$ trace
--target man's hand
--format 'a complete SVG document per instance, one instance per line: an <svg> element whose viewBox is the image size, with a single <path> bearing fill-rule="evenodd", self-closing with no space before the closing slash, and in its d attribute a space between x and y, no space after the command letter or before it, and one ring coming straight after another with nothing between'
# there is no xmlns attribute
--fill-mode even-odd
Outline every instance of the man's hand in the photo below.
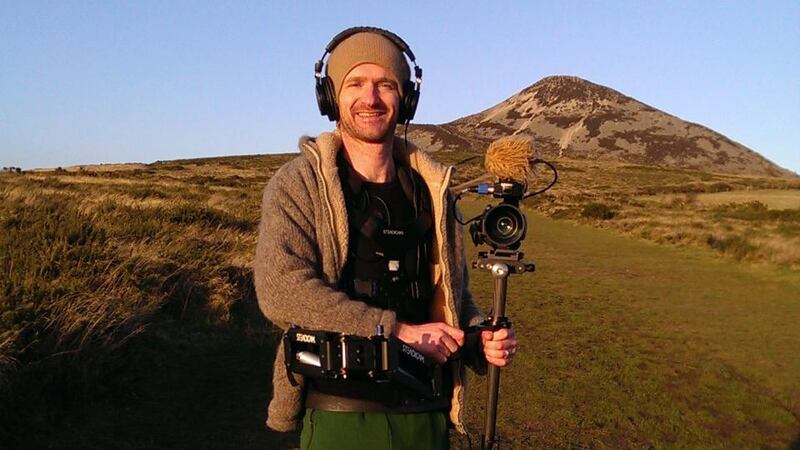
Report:
<svg viewBox="0 0 800 450"><path fill-rule="evenodd" d="M502 328L494 332L486 330L481 333L481 339L484 352L486 359L489 363L499 367L503 367L511 363L517 348L517 341L515 337L515 331L511 328Z"/></svg>
<svg viewBox="0 0 800 450"><path fill-rule="evenodd" d="M425 355L432 358L441 364L444 364L450 356L458 350L464 343L464 332L457 328L452 327L442 322L429 323L414 325L398 322L394 330L394 335L399 339Z"/></svg>

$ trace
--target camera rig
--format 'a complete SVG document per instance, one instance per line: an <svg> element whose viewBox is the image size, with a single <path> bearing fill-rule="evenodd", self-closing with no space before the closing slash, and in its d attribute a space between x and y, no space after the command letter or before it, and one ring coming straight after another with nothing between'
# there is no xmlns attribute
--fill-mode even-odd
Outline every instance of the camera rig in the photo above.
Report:
<svg viewBox="0 0 800 450"><path fill-rule="evenodd" d="M458 221L463 225L470 224L469 231L475 246L487 244L492 248L488 251L479 251L476 260L472 263L473 268L490 272L494 281L493 309L489 317L483 324L483 328L496 331L502 328L511 328L511 322L505 315L508 278L511 274L522 274L535 271L535 265L524 260L524 254L519 249L527 233L527 218L520 208L520 203L523 199L546 192L557 182L558 176L557 171L551 163L540 159L530 160L530 165L541 164L547 165L553 171L553 179L545 188L532 192L528 192L527 180L521 182L510 178L498 178L492 183L482 183L464 190L455 198L454 209L463 194L470 193L489 195L503 200L499 205L488 205L482 213L465 222ZM495 436L500 377L500 367L491 364L488 371L488 391L484 432L481 438L481 450L499 450L499 439Z"/></svg>
<svg viewBox="0 0 800 450"><path fill-rule="evenodd" d="M547 166L553 173L553 178L549 184L543 188L536 191L528 192L527 180L521 181L509 178L496 178L493 183L481 183L463 190L458 193L454 203L454 207L465 193L474 193L480 195L490 195L495 198L503 199L499 205L488 205L482 213L465 222L458 220L461 225L470 225L469 229L473 242L476 246L487 244L494 249L517 250L527 234L527 218L520 208L520 202L524 199L544 193L555 185L558 179L557 169L550 163L541 159L535 159L530 162L531 166L542 164Z"/></svg>
<svg viewBox="0 0 800 450"><path fill-rule="evenodd" d="M349 335L334 332L308 330L293 326L287 330L283 337L285 360L290 382L297 384L291 373L331 379L353 379L368 380L380 383L395 383L406 388L427 399L436 399L442 395L442 367L429 358L393 336L385 337L382 325L377 325L375 335L368 337Z"/></svg>

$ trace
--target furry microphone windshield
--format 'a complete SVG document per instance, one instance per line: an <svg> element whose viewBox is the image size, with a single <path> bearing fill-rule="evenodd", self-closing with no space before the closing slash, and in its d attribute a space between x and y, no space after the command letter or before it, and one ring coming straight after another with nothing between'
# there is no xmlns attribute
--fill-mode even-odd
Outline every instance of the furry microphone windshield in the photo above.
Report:
<svg viewBox="0 0 800 450"><path fill-rule="evenodd" d="M532 162L536 156L530 140L525 138L515 137L506 137L493 141L487 149L484 165L488 173L502 180L514 180L525 184L534 173Z"/></svg>

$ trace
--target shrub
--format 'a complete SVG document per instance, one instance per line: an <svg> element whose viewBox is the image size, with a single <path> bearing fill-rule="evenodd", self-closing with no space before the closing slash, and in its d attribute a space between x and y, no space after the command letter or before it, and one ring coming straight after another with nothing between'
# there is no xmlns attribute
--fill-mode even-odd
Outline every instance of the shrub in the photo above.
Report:
<svg viewBox="0 0 800 450"><path fill-rule="evenodd" d="M556 208L551 212L550 216L555 219L573 219L578 218L579 211L575 208Z"/></svg>
<svg viewBox="0 0 800 450"><path fill-rule="evenodd" d="M203 206L186 205L182 205L166 212L165 217L169 222L182 225L194 223L203 223L209 226L216 227L227 228L242 231L251 231L255 229L256 223L246 220L238 218L224 211Z"/></svg>
<svg viewBox="0 0 800 450"><path fill-rule="evenodd" d="M783 222L795 222L800 223L800 208L796 208L794 209L772 210L769 211L769 217L775 220Z"/></svg>
<svg viewBox="0 0 800 450"><path fill-rule="evenodd" d="M128 185L130 186L123 185L118 188L123 192L131 196L132 198L140 200L151 198L163 199L168 198L168 194L162 189L147 185Z"/></svg>
<svg viewBox="0 0 800 450"><path fill-rule="evenodd" d="M48 188L58 190L62 190L71 189L72 187L71 183L66 183L62 181L56 177L48 176L41 179L30 180L37 185L43 188Z"/></svg>
<svg viewBox="0 0 800 450"><path fill-rule="evenodd" d="M732 191L733 187L730 184L722 182L718 182L706 186L705 191L709 193L726 192Z"/></svg>
<svg viewBox="0 0 800 450"><path fill-rule="evenodd" d="M616 216L616 212L606 205L602 203L593 202L586 205L582 210L581 215L586 218L604 220L610 220Z"/></svg>
<svg viewBox="0 0 800 450"><path fill-rule="evenodd" d="M249 180L236 175L227 177L205 176L196 175L186 179L186 182L202 186L211 186L234 187L249 187Z"/></svg>
<svg viewBox="0 0 800 450"><path fill-rule="evenodd" d="M737 235L721 238L711 235L707 237L706 242L710 247L723 253L733 256L735 259L740 260L745 258L756 251L756 247L750 243L747 239Z"/></svg>
<svg viewBox="0 0 800 450"><path fill-rule="evenodd" d="M742 204L733 204L723 205L717 208L714 213L717 218L730 218L749 221L769 221L792 222L800 222L800 209L793 209L771 210L764 204L758 201L753 201Z"/></svg>

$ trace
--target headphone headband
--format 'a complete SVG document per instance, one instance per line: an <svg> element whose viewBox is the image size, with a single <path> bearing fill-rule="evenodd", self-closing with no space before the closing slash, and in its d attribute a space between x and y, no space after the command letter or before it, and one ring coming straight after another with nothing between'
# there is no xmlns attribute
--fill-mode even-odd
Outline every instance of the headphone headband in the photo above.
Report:
<svg viewBox="0 0 800 450"><path fill-rule="evenodd" d="M315 64L316 89L318 106L322 115L327 115L331 121L338 120L338 111L334 89L329 78L322 73L325 62L325 57L331 53L342 41L357 33L366 32L382 35L391 41L406 55L413 65L414 71L414 82L407 81L408 86L404 86L403 97L401 101L401 111L397 121L402 122L413 119L415 113L420 91L420 86L422 82L422 68L417 65L414 54L406 42L393 32L381 28L365 26L359 26L346 29L334 36L325 48L323 55Z"/></svg>
<svg viewBox="0 0 800 450"><path fill-rule="evenodd" d="M363 32L369 32L382 35L390 40L407 55L414 67L414 72L415 82L418 87L422 80L422 69L417 65L414 54L406 42L396 34L390 31L376 27L361 26L346 29L334 36L326 46L323 54L319 60L315 63L315 77L319 79L323 77L322 72L326 55L330 54L342 41L355 34Z"/></svg>
<svg viewBox="0 0 800 450"><path fill-rule="evenodd" d="M329 53L340 43L352 35L363 32L368 32L382 35L389 39L405 53L407 54L412 63L415 63L415 56L406 42L401 38L399 36L388 30L375 27L360 26L358 27L352 27L345 30L334 36L326 47L324 52Z"/></svg>

